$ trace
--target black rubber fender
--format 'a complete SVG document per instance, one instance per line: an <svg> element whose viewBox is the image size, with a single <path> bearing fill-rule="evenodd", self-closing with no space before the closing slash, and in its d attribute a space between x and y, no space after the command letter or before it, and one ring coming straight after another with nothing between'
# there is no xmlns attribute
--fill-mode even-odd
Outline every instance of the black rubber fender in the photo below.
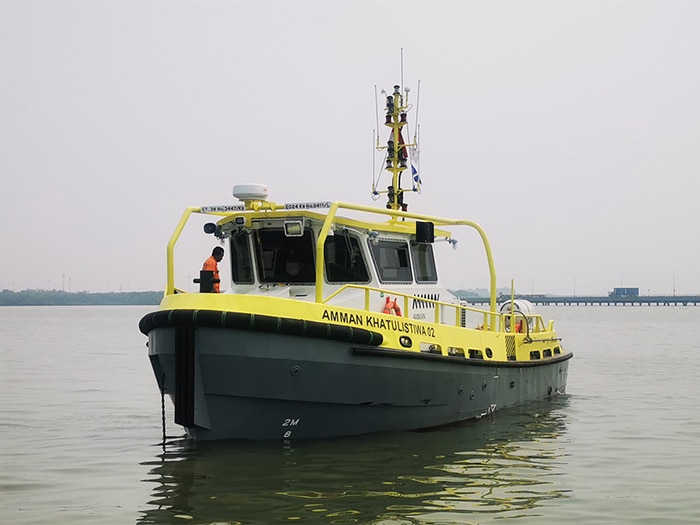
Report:
<svg viewBox="0 0 700 525"><path fill-rule="evenodd" d="M381 333L366 329L322 322L246 313L209 310L166 310L148 313L139 321L139 329L146 336L152 329L170 327L204 327L255 331L333 340L365 345L378 346L384 341Z"/></svg>

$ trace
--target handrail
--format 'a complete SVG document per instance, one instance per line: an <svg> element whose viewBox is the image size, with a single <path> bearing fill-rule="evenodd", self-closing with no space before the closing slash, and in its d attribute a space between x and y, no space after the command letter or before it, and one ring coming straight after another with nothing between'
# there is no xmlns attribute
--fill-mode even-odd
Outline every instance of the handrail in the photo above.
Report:
<svg viewBox="0 0 700 525"><path fill-rule="evenodd" d="M439 307L454 308L456 313L453 326L460 326L462 311L468 311L484 316L484 320L494 312L492 312L474 307L421 297L413 294L358 284L345 284L320 302L327 305L329 301L350 289L360 290L364 292L364 310L370 312L370 292L390 294L404 299L404 310L406 317L409 311L409 300L417 300L426 303L435 304L435 314L434 323L440 323ZM495 312L495 318L499 321L489 328L484 325L483 329L506 333L511 332L506 321L510 319L510 326L515 326L516 318L524 318L523 313L507 313ZM542 317L537 314L526 316L526 320L534 320L534 325L531 333L544 332L544 323Z"/></svg>
<svg viewBox="0 0 700 525"><path fill-rule="evenodd" d="M167 281L165 295L171 295L176 293L174 282L174 247L178 240L191 214L196 213L225 217L230 214L218 211L202 211L202 207L188 207L183 213L180 220L167 245L166 255L167 275Z"/></svg>
<svg viewBox="0 0 700 525"><path fill-rule="evenodd" d="M340 204L337 202L333 202L331 206L318 236L316 244L316 249L315 302L319 303L323 303L323 273L325 257L324 253L325 241L331 228Z"/></svg>
<svg viewBox="0 0 700 525"><path fill-rule="evenodd" d="M316 263L316 292L315 299L317 303L323 302L323 277L324 243L335 219L338 209L344 209L380 215L388 215L391 222L395 222L400 218L407 218L432 222L437 225L450 226L468 226L476 230L482 241L486 254L490 277L490 292L489 303L490 323L488 317L485 323L485 327L495 326L496 320L496 309L497 305L496 296L496 275L492 252L485 231L475 222L467 220L460 220L448 219L427 215L407 212L391 209L384 209L338 201L332 203L317 240Z"/></svg>
<svg viewBox="0 0 700 525"><path fill-rule="evenodd" d="M167 253L166 257L167 263L167 282L165 294L167 295L171 295L175 293L174 277L174 247L182 232L189 218L192 213L201 213L201 207L188 207L183 214L178 224L167 245Z"/></svg>
<svg viewBox="0 0 700 525"><path fill-rule="evenodd" d="M332 203L324 221L316 243L316 285L315 302L320 303L324 302L323 293L324 244L334 222L339 209L343 209L378 215L388 215L390 223L395 224L400 218L428 221L440 226L467 226L476 230L480 237L484 246L490 275L490 282L489 311L485 315L484 327L488 329L496 326L497 319L496 278L495 267L491 247L485 232L477 223L467 220L455 220L391 209L385 209L337 201ZM171 295L175 293L174 278L174 247L192 213L200 213L227 217L228 213L216 211L202 211L202 207L189 207L184 212L178 224L167 245L167 276L166 295ZM276 210L278 206L271 203L267 208L258 210L254 208L253 211Z"/></svg>

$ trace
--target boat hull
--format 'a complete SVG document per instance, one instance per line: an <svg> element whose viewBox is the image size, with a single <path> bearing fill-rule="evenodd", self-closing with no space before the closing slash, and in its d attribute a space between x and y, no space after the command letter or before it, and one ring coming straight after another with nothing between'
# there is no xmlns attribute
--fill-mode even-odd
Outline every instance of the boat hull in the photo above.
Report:
<svg viewBox="0 0 700 525"><path fill-rule="evenodd" d="M246 330L196 326L192 327L159 327L149 331L149 357L160 388L172 398L175 408L175 422L184 426L189 436L199 440L243 439L264 440L355 435L383 431L397 431L434 427L481 417L502 408L563 393L566 386L569 354L549 359L524 363L491 361L388 349L377 346L325 339Z"/></svg>

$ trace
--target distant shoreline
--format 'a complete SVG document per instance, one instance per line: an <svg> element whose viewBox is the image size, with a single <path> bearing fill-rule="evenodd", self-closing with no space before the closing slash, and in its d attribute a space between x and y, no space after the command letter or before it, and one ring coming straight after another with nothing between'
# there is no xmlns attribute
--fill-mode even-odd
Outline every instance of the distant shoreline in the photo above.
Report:
<svg viewBox="0 0 700 525"><path fill-rule="evenodd" d="M165 292L161 291L126 292L68 292L61 290L54 290L32 289L17 291L5 289L0 292L0 306L79 306L102 305L159 305ZM488 291L484 289L476 290L456 290L452 292L462 299L479 298L488 298ZM508 289L499 289L499 293L503 294Z"/></svg>
<svg viewBox="0 0 700 525"><path fill-rule="evenodd" d="M163 297L164 291L120 292L89 292L85 291L69 292L62 290L26 289L28 290L14 291L5 289L0 292L0 306L79 306L102 305L159 305ZM488 298L488 289L477 289L463 290L452 290L452 292L463 300ZM502 294L509 290L504 288L497 291Z"/></svg>
<svg viewBox="0 0 700 525"><path fill-rule="evenodd" d="M102 305L158 305L163 297L163 291L125 292L101 292L95 293L82 291L78 292L69 292L58 290L23 290L17 292L5 289L0 292L0 306L79 306Z"/></svg>

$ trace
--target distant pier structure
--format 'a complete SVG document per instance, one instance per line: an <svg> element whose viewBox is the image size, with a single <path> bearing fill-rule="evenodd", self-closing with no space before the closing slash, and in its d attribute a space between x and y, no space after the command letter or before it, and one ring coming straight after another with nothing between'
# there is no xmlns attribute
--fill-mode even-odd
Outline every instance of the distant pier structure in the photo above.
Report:
<svg viewBox="0 0 700 525"><path fill-rule="evenodd" d="M671 296L653 295L642 295L618 296L611 294L607 296L562 296L531 294L516 294L515 299L525 299L536 305L561 305L574 306L578 305L585 306L597 305L602 306L623 306L627 305L636 306L646 305L653 306L698 306L700 302L700 296L692 295L675 295ZM472 304L488 304L490 299L486 298L465 297L462 299ZM507 301L511 296L499 296L498 302Z"/></svg>

